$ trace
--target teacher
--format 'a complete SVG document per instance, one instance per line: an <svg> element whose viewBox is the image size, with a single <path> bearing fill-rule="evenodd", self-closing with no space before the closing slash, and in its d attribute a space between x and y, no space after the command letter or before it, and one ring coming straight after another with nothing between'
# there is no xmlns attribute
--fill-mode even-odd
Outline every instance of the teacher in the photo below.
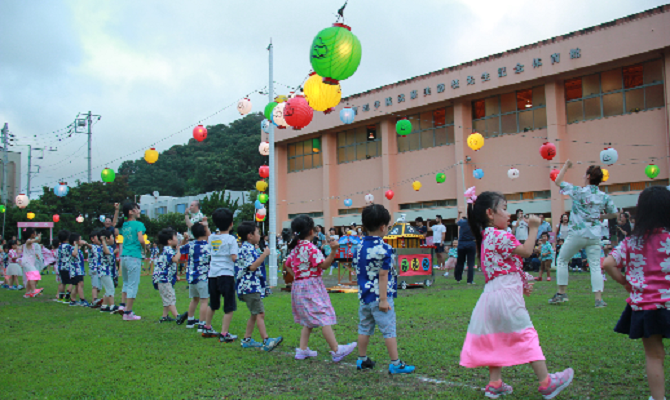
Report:
<svg viewBox="0 0 670 400"><path fill-rule="evenodd" d="M454 276L457 282L461 283L465 263L467 258L468 271L467 272L467 284L474 284L474 272L475 260L477 249L475 238L471 230L466 217L461 217L462 212L459 211L459 215L460 219L457 223L458 227L458 236L457 259Z"/></svg>

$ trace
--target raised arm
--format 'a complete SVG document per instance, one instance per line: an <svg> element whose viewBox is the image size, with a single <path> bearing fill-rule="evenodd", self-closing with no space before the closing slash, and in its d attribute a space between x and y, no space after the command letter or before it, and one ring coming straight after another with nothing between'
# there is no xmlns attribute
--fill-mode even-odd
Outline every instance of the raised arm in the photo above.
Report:
<svg viewBox="0 0 670 400"><path fill-rule="evenodd" d="M555 185L559 187L563 181L564 180L564 176L568 169L572 167L572 162L568 159L565 163L558 175L555 181Z"/></svg>
<svg viewBox="0 0 670 400"><path fill-rule="evenodd" d="M189 231L193 224L190 219L189 216L189 214L188 207L185 212L185 222L188 229L189 229Z"/></svg>
<svg viewBox="0 0 670 400"><path fill-rule="evenodd" d="M112 223L112 227L116 227L117 223L118 223L119 207L119 203L115 203L114 206L115 210L113 219Z"/></svg>
<svg viewBox="0 0 670 400"><path fill-rule="evenodd" d="M530 257L533 253L534 249L535 241L530 238L536 237L540 221L539 217L532 215L529 219L528 223L529 227L529 239L526 240L525 243L519 246L514 249L513 254L521 256L522 258L526 258Z"/></svg>

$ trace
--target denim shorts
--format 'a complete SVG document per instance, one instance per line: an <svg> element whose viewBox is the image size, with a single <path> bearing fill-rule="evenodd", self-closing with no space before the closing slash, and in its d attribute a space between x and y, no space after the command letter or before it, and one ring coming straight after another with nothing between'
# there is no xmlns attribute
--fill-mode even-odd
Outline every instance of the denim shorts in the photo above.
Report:
<svg viewBox="0 0 670 400"><path fill-rule="evenodd" d="M373 336L376 324L383 335L384 339L396 337L396 317L393 299L389 298L387 300L392 309L387 312L379 311L379 302L374 302L359 306L359 324L358 333L362 335Z"/></svg>
<svg viewBox="0 0 670 400"><path fill-rule="evenodd" d="M137 293L140 280L141 268L141 259L139 258L125 256L121 258L121 264L123 283L122 292L125 293L127 298L136 298Z"/></svg>

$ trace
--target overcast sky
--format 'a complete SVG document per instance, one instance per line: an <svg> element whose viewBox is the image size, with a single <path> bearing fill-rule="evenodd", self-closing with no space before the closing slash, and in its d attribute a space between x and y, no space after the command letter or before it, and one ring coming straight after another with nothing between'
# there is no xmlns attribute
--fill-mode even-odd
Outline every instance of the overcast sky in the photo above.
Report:
<svg viewBox="0 0 670 400"><path fill-rule="evenodd" d="M87 180L86 135L76 134L59 142L53 132L70 124L79 112L91 111L103 117L93 127L93 180L100 180L100 171L106 165L116 170L122 161L111 161L134 151L139 151L125 159L139 158L152 143L199 121L249 93L268 85L267 45L271 37L275 46L275 81L294 86L300 83L309 70L308 50L315 33L334 22L336 12L345 0L278 1L274 0L216 1L193 0L35 1L7 0L0 2L0 122L8 122L11 131L20 139L16 143L57 148L32 164L44 167L33 177L32 190L40 193L42 184L52 187L60 178L78 174L66 181ZM344 96L612 20L661 5L665 1L645 0L413 0L349 0L344 19L362 43L363 58L356 74L341 84ZM227 123L240 117L233 107L203 122L207 124ZM159 144L158 151L185 142L192 136L190 129ZM26 188L27 147L17 147L22 153L22 189ZM266 104L268 98L257 94L251 97L256 111ZM276 91L285 93L289 90L276 84Z"/></svg>

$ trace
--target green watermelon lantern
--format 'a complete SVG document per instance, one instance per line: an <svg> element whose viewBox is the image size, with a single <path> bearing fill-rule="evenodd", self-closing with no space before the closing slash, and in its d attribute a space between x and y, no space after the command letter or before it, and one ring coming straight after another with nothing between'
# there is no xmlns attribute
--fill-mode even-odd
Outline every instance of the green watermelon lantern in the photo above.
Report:
<svg viewBox="0 0 670 400"><path fill-rule="evenodd" d="M645 172L647 176L651 179L655 178L659 175L660 171L659 167L653 164L649 164L645 169Z"/></svg>
<svg viewBox="0 0 670 400"><path fill-rule="evenodd" d="M260 193L257 198L260 202L264 204L267 203L268 199L268 195L264 193Z"/></svg>
<svg viewBox="0 0 670 400"><path fill-rule="evenodd" d="M273 121L272 116L274 108L279 104L275 102L271 102L265 107L264 114L264 115L268 121Z"/></svg>
<svg viewBox="0 0 670 400"><path fill-rule="evenodd" d="M436 181L438 184L443 183L444 183L446 179L446 175L443 173L439 173L437 174L436 175Z"/></svg>
<svg viewBox="0 0 670 400"><path fill-rule="evenodd" d="M108 168L106 168L102 170L101 175L103 182L108 183L113 182L115 179L115 173L112 169Z"/></svg>
<svg viewBox="0 0 670 400"><path fill-rule="evenodd" d="M412 131L412 125L410 121L406 119L402 119L397 121L396 126L396 130L399 135L404 136L410 134Z"/></svg>
<svg viewBox="0 0 670 400"><path fill-rule="evenodd" d="M356 71L360 63L362 52L361 44L357 37L352 33L349 26L340 23L336 23L331 27L324 29L317 34L312 43L310 50L310 61L314 72L323 78L323 82L328 84L337 85L339 81L344 80L352 76Z"/></svg>

